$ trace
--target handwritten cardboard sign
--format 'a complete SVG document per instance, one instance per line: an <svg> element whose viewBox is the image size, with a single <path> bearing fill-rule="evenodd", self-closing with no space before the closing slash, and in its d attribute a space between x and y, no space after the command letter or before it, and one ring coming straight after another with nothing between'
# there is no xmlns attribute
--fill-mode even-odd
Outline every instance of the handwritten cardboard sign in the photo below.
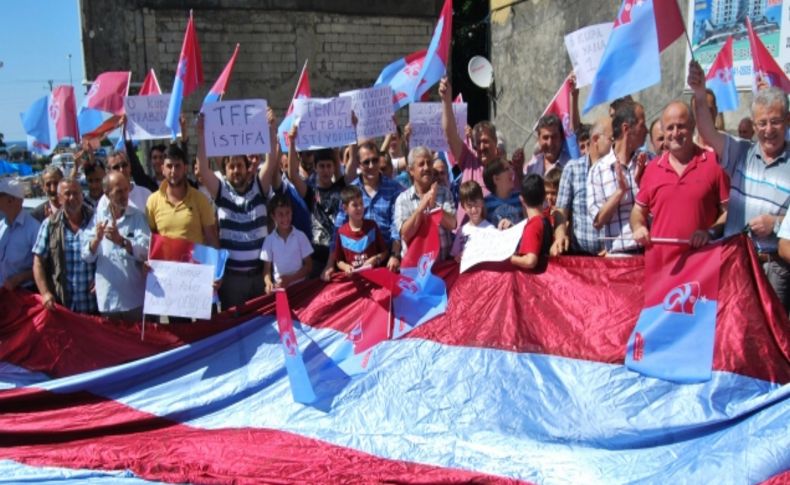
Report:
<svg viewBox="0 0 790 485"><path fill-rule="evenodd" d="M460 268L460 272L464 272L470 268L482 262L493 262L504 261L515 253L527 221L525 220L508 229L501 231L492 226L476 231L471 231L464 245Z"/></svg>
<svg viewBox="0 0 790 485"><path fill-rule="evenodd" d="M356 135L351 116L352 106L352 99L346 95L334 98L303 98L294 100L294 119L298 126L296 145L297 150L312 150L324 148L342 147L356 142Z"/></svg>
<svg viewBox="0 0 790 485"><path fill-rule="evenodd" d="M170 94L160 94L162 95L138 96L128 96L124 98L124 103L127 120L127 132L129 137L134 140L171 139L171 129L165 125L165 120L170 99Z"/></svg>
<svg viewBox="0 0 790 485"><path fill-rule="evenodd" d="M351 97L352 101L352 109L358 120L356 129L358 141L379 137L395 132L396 128L393 118L394 112L392 100L392 90L390 86L379 86L371 88L345 92L340 95Z"/></svg>
<svg viewBox="0 0 790 485"><path fill-rule="evenodd" d="M593 80L614 24L610 22L587 26L565 36L565 44L576 75L578 87L590 85Z"/></svg>
<svg viewBox="0 0 790 485"><path fill-rule="evenodd" d="M213 291L214 274L215 270L213 265L207 265L155 260L149 260L151 271L147 274L144 303L144 314L175 316L202 319L210 319Z"/></svg>
<svg viewBox="0 0 790 485"><path fill-rule="evenodd" d="M271 147L271 143L267 117L267 101L262 99L248 99L242 100L222 101L210 104L203 108L205 116L205 132L204 136L207 156L211 157L269 153Z"/></svg>
<svg viewBox="0 0 790 485"><path fill-rule="evenodd" d="M427 103L412 103L409 107L409 121L411 125L411 136L410 147L424 146L435 151L449 151L447 141L441 124L442 112L442 103L435 102ZM463 141L465 137L464 132L467 121L467 103L453 103L453 111L459 136Z"/></svg>

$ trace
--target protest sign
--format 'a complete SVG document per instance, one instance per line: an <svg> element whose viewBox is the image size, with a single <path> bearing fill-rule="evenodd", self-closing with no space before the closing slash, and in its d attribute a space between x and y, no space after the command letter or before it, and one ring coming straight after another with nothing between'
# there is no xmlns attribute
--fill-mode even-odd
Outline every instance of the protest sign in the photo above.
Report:
<svg viewBox="0 0 790 485"><path fill-rule="evenodd" d="M358 120L356 131L358 141L383 136L395 132L396 128L393 118L394 112L392 100L393 96L391 87L386 85L371 88L345 92L340 95L351 97L352 101L352 108Z"/></svg>
<svg viewBox="0 0 790 485"><path fill-rule="evenodd" d="M588 26L573 32L565 36L565 44L576 75L576 84L578 88L592 84L594 78L614 23L609 22Z"/></svg>
<svg viewBox="0 0 790 485"><path fill-rule="evenodd" d="M298 133L296 141L297 150L311 150L325 148L342 147L356 142L356 135L351 116L352 106L352 99L346 95L334 98L302 98L294 99L294 116L295 122L298 126Z"/></svg>
<svg viewBox="0 0 790 485"><path fill-rule="evenodd" d="M427 103L412 103L409 107L409 121L411 125L410 147L424 146L435 151L449 151L447 141L441 124L442 112L442 103L435 102ZM459 137L464 141L465 137L464 131L467 123L467 103L453 103L452 105Z"/></svg>
<svg viewBox="0 0 790 485"><path fill-rule="evenodd" d="M214 265L208 265L156 260L148 260L151 271L147 274L144 303L144 314L175 316L202 319L210 319L213 293L214 271Z"/></svg>
<svg viewBox="0 0 790 485"><path fill-rule="evenodd" d="M487 262L496 262L506 260L515 253L527 221L525 220L508 229L501 231L492 226L482 229L470 231L469 236L464 245L460 268L460 272L464 272L468 269L480 263Z"/></svg>
<svg viewBox="0 0 790 485"><path fill-rule="evenodd" d="M171 94L158 94L160 95L128 96L124 98L124 103L127 120L126 129L129 137L134 140L171 139L171 130L164 124Z"/></svg>
<svg viewBox="0 0 790 485"><path fill-rule="evenodd" d="M262 99L222 101L206 105L203 109L205 116L205 132L204 136L207 157L270 153L271 143L267 117L267 101Z"/></svg>

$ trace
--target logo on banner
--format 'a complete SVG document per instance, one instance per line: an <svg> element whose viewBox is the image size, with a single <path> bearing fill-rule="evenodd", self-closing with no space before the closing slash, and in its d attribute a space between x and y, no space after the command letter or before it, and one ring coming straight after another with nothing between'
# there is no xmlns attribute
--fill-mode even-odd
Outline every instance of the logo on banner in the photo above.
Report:
<svg viewBox="0 0 790 485"><path fill-rule="evenodd" d="M418 293L419 289L417 285L414 280L408 277L401 275L397 283L400 288L404 291L414 294Z"/></svg>
<svg viewBox="0 0 790 485"><path fill-rule="evenodd" d="M60 106L58 102L52 102L49 107L48 113L50 118L53 122L57 122L60 116Z"/></svg>
<svg viewBox="0 0 790 485"><path fill-rule="evenodd" d="M426 276L435 259L435 252L432 251L421 256L421 257L418 263L418 270L420 277Z"/></svg>
<svg viewBox="0 0 790 485"><path fill-rule="evenodd" d="M570 117L569 113L564 113L562 117L562 124L564 133L566 137L571 135L572 134L570 126Z"/></svg>
<svg viewBox="0 0 790 485"><path fill-rule="evenodd" d="M89 91L86 96L86 104L89 104L93 96L95 96L98 92L100 88L100 81L95 81L92 85Z"/></svg>
<svg viewBox="0 0 790 485"><path fill-rule="evenodd" d="M287 331L282 336L282 343L286 350L287 355L293 357L297 355L296 348L296 341L295 336L292 331Z"/></svg>
<svg viewBox="0 0 790 485"><path fill-rule="evenodd" d="M184 58L180 60L180 61L177 68L177 76L183 80L185 79L186 72L187 68L187 59Z"/></svg>
<svg viewBox="0 0 790 485"><path fill-rule="evenodd" d="M616 20L613 27L615 28L621 25L627 24L631 23L632 17L632 11L634 7L641 6L644 0L626 0L621 11Z"/></svg>
<svg viewBox="0 0 790 485"><path fill-rule="evenodd" d="M716 77L721 81L724 83L729 83L732 79L732 73L730 69L721 69L716 72Z"/></svg>
<svg viewBox="0 0 790 485"><path fill-rule="evenodd" d="M694 315L694 308L700 297L700 284L696 281L679 285L668 292L664 299L663 303L664 311Z"/></svg>
<svg viewBox="0 0 790 485"><path fill-rule="evenodd" d="M363 336L362 323L360 319L354 326L347 336L348 340L353 342L357 342L361 340Z"/></svg>
<svg viewBox="0 0 790 485"><path fill-rule="evenodd" d="M632 358L636 363L642 360L644 356L644 338L640 332L636 332L634 340L633 350L632 354Z"/></svg>

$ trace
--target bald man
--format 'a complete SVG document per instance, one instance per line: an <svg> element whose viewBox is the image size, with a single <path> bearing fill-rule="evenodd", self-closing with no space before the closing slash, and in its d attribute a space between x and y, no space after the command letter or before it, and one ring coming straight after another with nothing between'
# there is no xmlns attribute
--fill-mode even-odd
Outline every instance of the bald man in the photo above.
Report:
<svg viewBox="0 0 790 485"><path fill-rule="evenodd" d="M665 137L665 152L655 161L647 166L631 214L630 221L635 241L644 246L651 246L651 237L689 239L692 249L703 246L723 233L730 187L729 178L719 164L714 152L703 149L693 142L695 123L688 105L678 100L669 104L662 113L661 121ZM647 226L648 214L653 216L651 228Z"/></svg>

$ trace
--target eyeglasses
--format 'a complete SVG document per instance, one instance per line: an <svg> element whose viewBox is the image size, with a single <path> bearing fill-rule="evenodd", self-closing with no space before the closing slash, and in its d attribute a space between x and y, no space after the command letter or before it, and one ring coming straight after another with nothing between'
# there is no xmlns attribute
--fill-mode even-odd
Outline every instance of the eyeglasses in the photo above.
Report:
<svg viewBox="0 0 790 485"><path fill-rule="evenodd" d="M370 158L361 161L360 164L366 166L373 166L377 164L378 162L378 158Z"/></svg>
<svg viewBox="0 0 790 485"><path fill-rule="evenodd" d="M118 171L124 168L130 167L128 162L121 162L113 165L109 168L114 171Z"/></svg>
<svg viewBox="0 0 790 485"><path fill-rule="evenodd" d="M769 125L773 127L777 127L781 126L784 122L784 120L782 119L771 119L769 120L760 120L755 123L756 127L763 129L767 128Z"/></svg>

